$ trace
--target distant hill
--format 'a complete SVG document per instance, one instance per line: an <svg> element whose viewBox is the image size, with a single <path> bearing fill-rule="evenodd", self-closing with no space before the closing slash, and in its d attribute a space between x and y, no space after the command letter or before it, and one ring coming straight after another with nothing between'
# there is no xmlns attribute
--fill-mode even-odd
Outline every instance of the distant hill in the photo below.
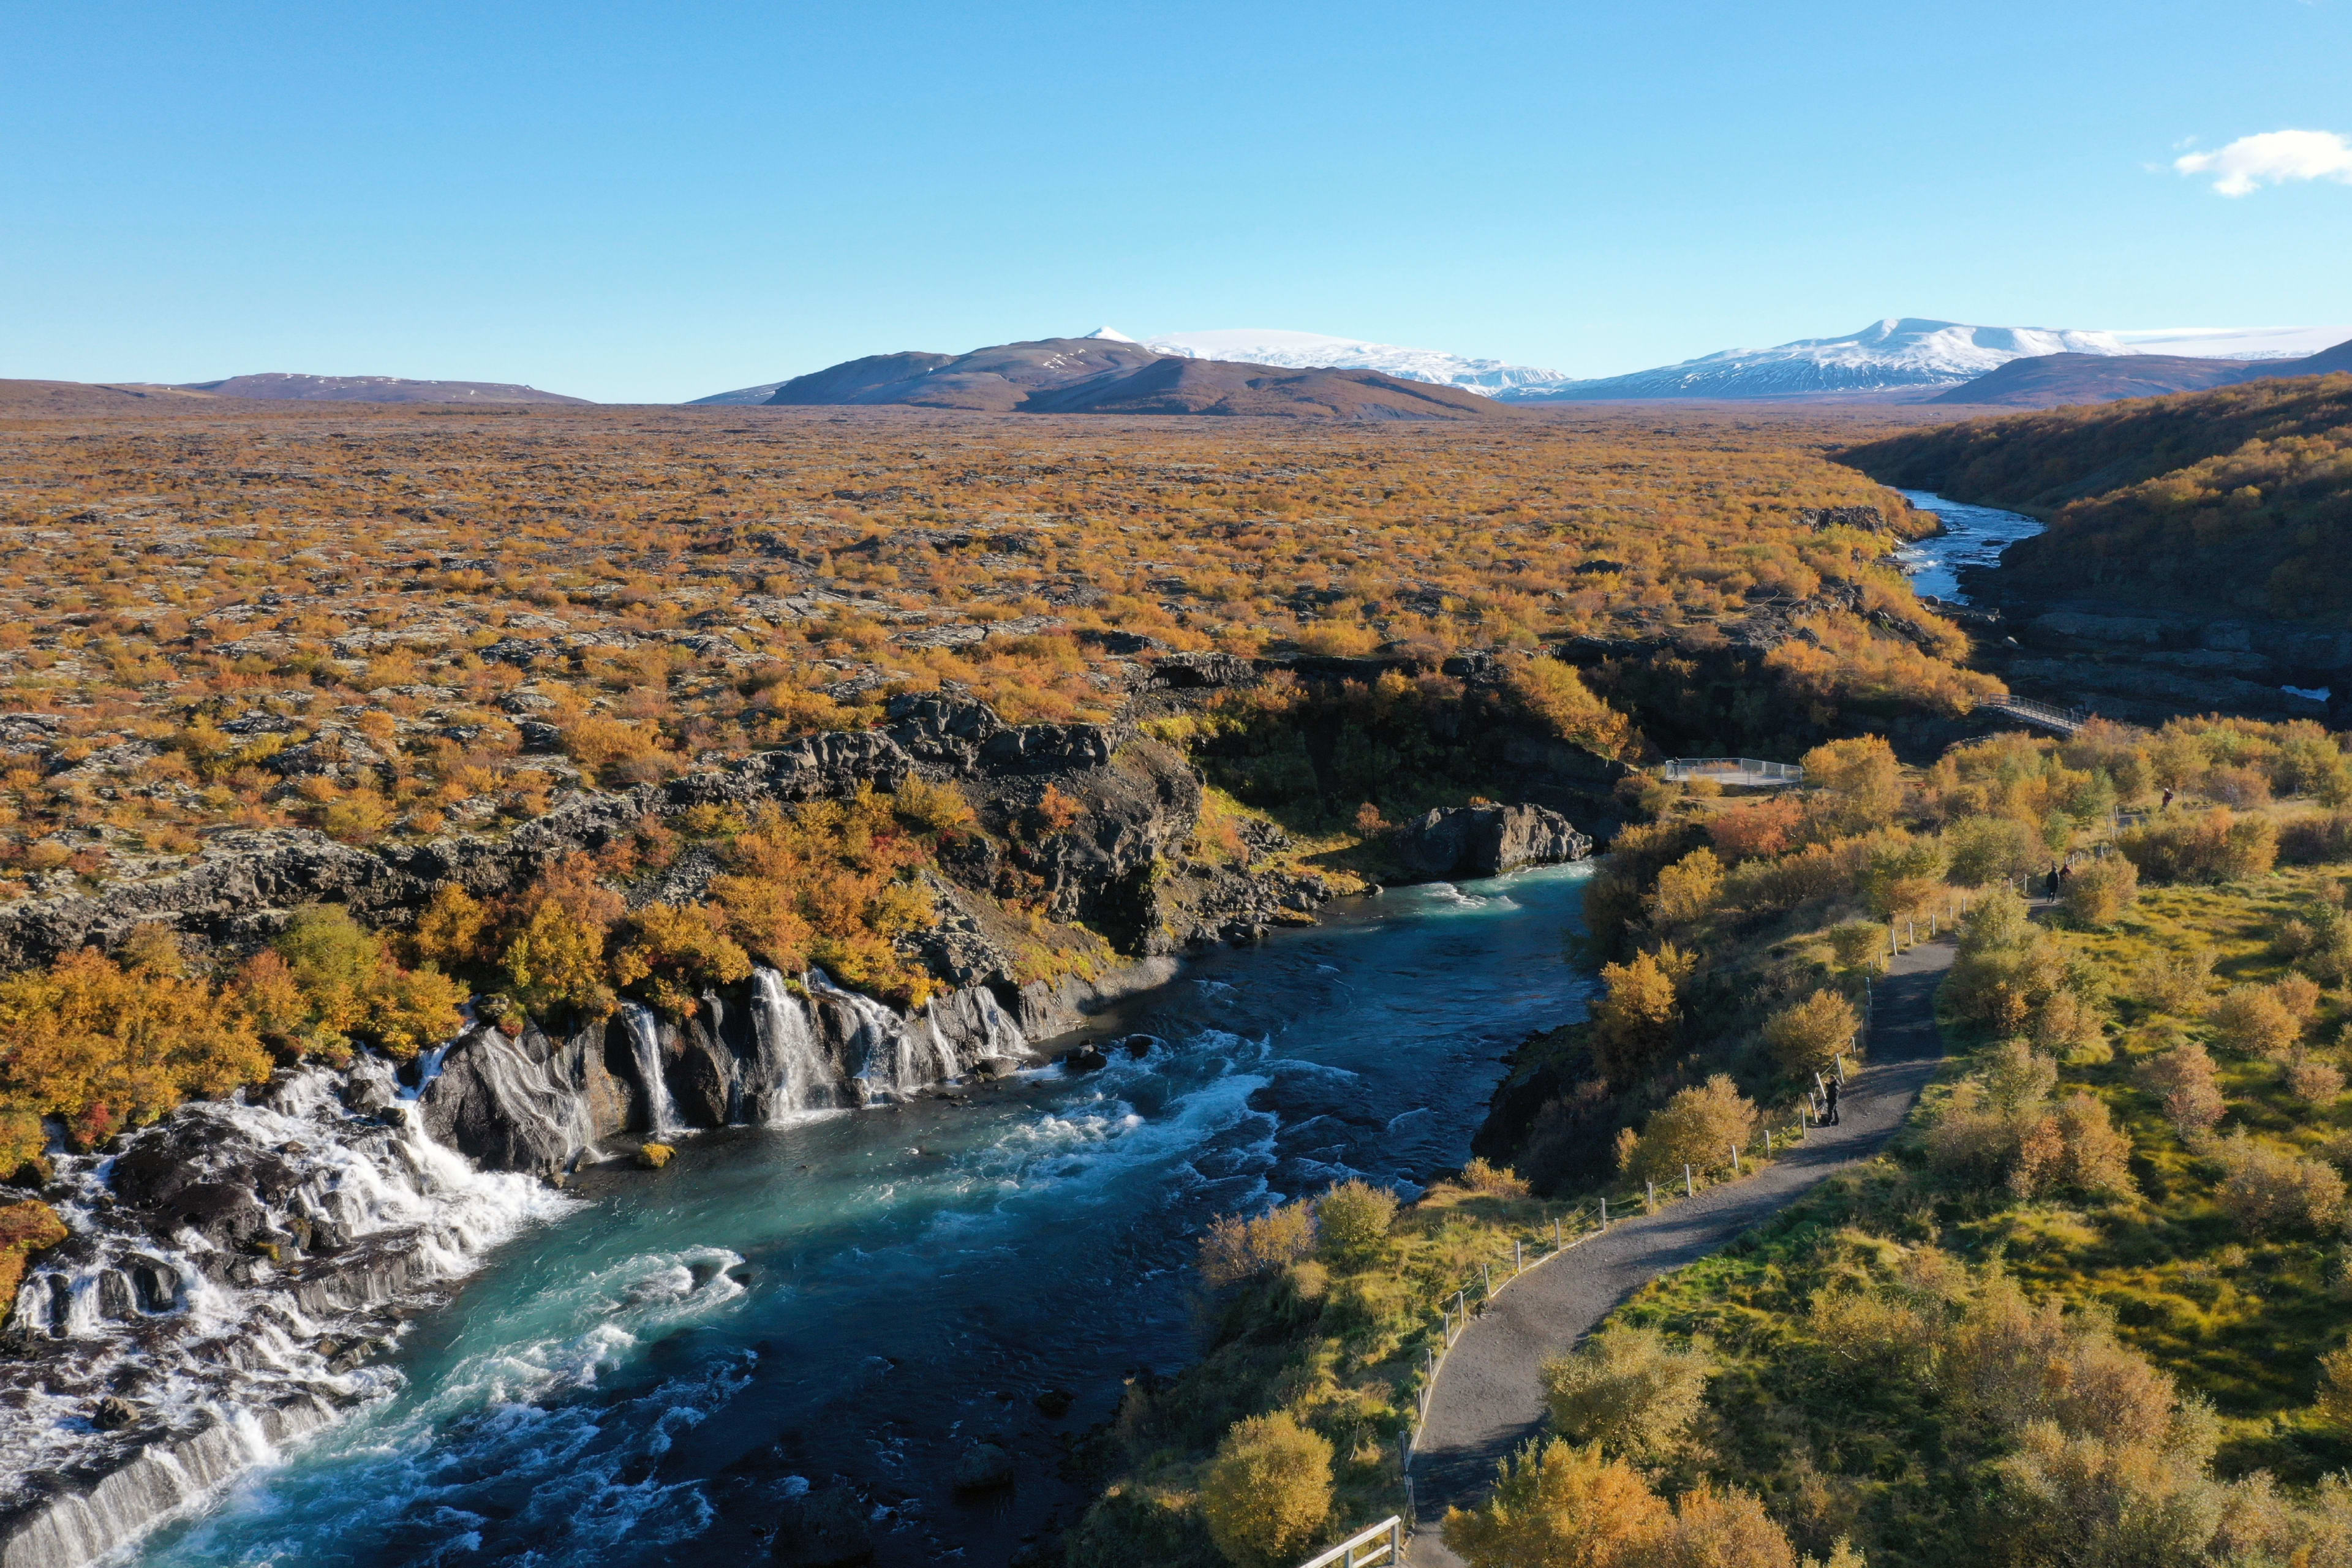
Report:
<svg viewBox="0 0 2352 1568"><path fill-rule="evenodd" d="M282 373L269 373L236 376L210 382L182 384L180 390L208 393L220 397L274 400L444 404L468 403L587 405L591 400L553 394L525 385L373 376L333 376Z"/></svg>
<svg viewBox="0 0 2352 1568"><path fill-rule="evenodd" d="M1501 415L1493 401L1471 393L1360 369L1297 369L1166 355L1121 338L1052 338L995 346L960 355L904 352L854 360L785 382L766 400L770 405L897 405L1005 413L1259 416L1358 419L1469 419Z"/></svg>
<svg viewBox="0 0 2352 1568"><path fill-rule="evenodd" d="M2352 370L2352 341L2305 357L2289 360L2242 361L2144 354L2123 357L2063 353L2013 360L1965 384L1928 400L1933 403L2044 407L2102 403L2180 393L2260 379L2290 378Z"/></svg>
<svg viewBox="0 0 2352 1568"><path fill-rule="evenodd" d="M2048 531L2009 547L1998 574L2020 595L2043 600L2091 597L2233 617L2251 615L2352 626L2352 383L2335 376L2282 377L2267 367L2239 384L2145 400L2049 410L1920 429L1837 453L1839 459L1891 486L2031 512L2049 520ZM2278 368L2342 361L2340 349Z"/></svg>
<svg viewBox="0 0 2352 1568"><path fill-rule="evenodd" d="M2248 362L2149 354L2114 356L2067 353L2011 360L1977 379L1926 400L1929 403L2000 405L2042 408L2159 395L2209 388L2240 380L2252 367Z"/></svg>
<svg viewBox="0 0 2352 1568"><path fill-rule="evenodd" d="M1747 399L1900 395L1957 385L2018 358L2061 353L2126 356L2135 353L2109 332L1978 326L1926 319L1885 319L1843 337L1801 340L1762 350L1733 350L1643 372L1500 394L1511 401L1531 402L1685 399Z"/></svg>
<svg viewBox="0 0 2352 1568"><path fill-rule="evenodd" d="M68 416L120 412L150 413L205 407L215 404L211 395L178 387L143 384L91 384L48 380L0 380L0 416Z"/></svg>

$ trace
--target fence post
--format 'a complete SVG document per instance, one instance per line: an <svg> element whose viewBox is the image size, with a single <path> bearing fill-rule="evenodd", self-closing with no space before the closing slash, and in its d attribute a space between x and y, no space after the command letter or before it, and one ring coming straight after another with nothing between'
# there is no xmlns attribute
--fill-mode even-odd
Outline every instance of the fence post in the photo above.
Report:
<svg viewBox="0 0 2352 1568"><path fill-rule="evenodd" d="M1492 1300L1493 1290L1488 1263L1482 1261L1481 1265L1482 1278L1482 1299Z"/></svg>
<svg viewBox="0 0 2352 1568"><path fill-rule="evenodd" d="M1516 1237L1514 1241L1515 1258L1515 1276L1525 1268L1523 1243Z"/></svg>
<svg viewBox="0 0 2352 1568"><path fill-rule="evenodd" d="M1559 1219L1555 1217L1553 1224L1555 1235L1555 1252L1563 1249L1563 1244L1561 1233L1561 1223Z"/></svg>
<svg viewBox="0 0 2352 1568"><path fill-rule="evenodd" d="M1774 1152L1771 1129L1767 1126L1764 1130L1764 1135L1767 1150L1769 1155Z"/></svg>
<svg viewBox="0 0 2352 1568"><path fill-rule="evenodd" d="M1654 1180L1646 1182L1647 1193L1647 1207L1651 1212L1654 1212L1655 1206L1655 1201Z"/></svg>
<svg viewBox="0 0 2352 1568"><path fill-rule="evenodd" d="M1695 1185L1693 1181L1691 1166L1688 1163L1685 1163L1686 1196L1695 1196Z"/></svg>
<svg viewBox="0 0 2352 1568"><path fill-rule="evenodd" d="M1607 1200L1605 1194L1600 1198L1600 1225L1604 1230L1608 1223L1607 1211Z"/></svg>
<svg viewBox="0 0 2352 1568"><path fill-rule="evenodd" d="M1736 1176L1740 1172L1739 1152L1736 1144L1730 1148L1731 1160Z"/></svg>

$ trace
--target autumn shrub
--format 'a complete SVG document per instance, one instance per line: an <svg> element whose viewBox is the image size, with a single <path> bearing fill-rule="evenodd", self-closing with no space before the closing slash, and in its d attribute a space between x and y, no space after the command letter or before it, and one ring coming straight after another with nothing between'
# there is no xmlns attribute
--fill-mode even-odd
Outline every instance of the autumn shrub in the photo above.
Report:
<svg viewBox="0 0 2352 1568"><path fill-rule="evenodd" d="M1319 1434L1300 1425L1288 1412L1278 1411L1236 1423L1220 1444L1201 1481L1201 1508L1213 1542L1236 1568L1286 1568L1306 1555L1330 1514L1333 1492L1331 1443Z"/></svg>
<svg viewBox="0 0 2352 1568"><path fill-rule="evenodd" d="M1456 1178L1457 1183L1466 1190L1483 1196L1507 1198L1525 1197L1530 1192L1529 1184L1508 1166L1496 1166L1482 1157L1474 1157L1463 1169Z"/></svg>
<svg viewBox="0 0 2352 1568"><path fill-rule="evenodd" d="M1519 703L1561 739L1612 760L1637 755L1643 745L1630 719L1591 692L1574 668L1555 658L1538 657L1512 663L1507 679L1509 689Z"/></svg>
<svg viewBox="0 0 2352 1568"><path fill-rule="evenodd" d="M2314 865L2352 860L2352 811L2337 809L2289 818L2279 826L2278 860L2290 865Z"/></svg>
<svg viewBox="0 0 2352 1568"><path fill-rule="evenodd" d="M1315 1209L1319 1248L1340 1262L1355 1261L1375 1257L1385 1244L1399 1205L1393 1193L1357 1178L1332 1185L1316 1201Z"/></svg>
<svg viewBox="0 0 2352 1568"><path fill-rule="evenodd" d="M2240 1130L2214 1143L2211 1153L2223 1173L2218 1200L2234 1222L2262 1235L2305 1228L2325 1230L2336 1225L2344 1215L2347 1190L2344 1176L2324 1161L2297 1155Z"/></svg>
<svg viewBox="0 0 2352 1568"><path fill-rule="evenodd" d="M2202 1012L2213 973L2214 957L2211 948L2200 944L2183 948L2160 949L2152 953L2137 967L2132 978L2133 993L2150 1005L2179 1016L2189 1016Z"/></svg>
<svg viewBox="0 0 2352 1568"><path fill-rule="evenodd" d="M1829 742L1806 752L1801 761L1811 793L1808 802L1816 821L1841 834L1864 832L1891 824L1902 804L1902 774L1892 747L1879 736Z"/></svg>
<svg viewBox="0 0 2352 1568"><path fill-rule="evenodd" d="M635 988L656 1009L679 1019L690 1016L698 1009L700 995L720 985L747 978L753 968L749 956L729 933L725 913L708 904L673 906L653 901L632 912L619 933L619 942L609 962L613 982L624 990Z"/></svg>
<svg viewBox="0 0 2352 1568"><path fill-rule="evenodd" d="M1669 1057L1676 1045L1683 1018L1676 986L1689 972L1688 963L1677 950L1669 947L1659 952L1640 952L1624 963L1603 965L1601 977L1604 992L1592 1006L1593 1051L1601 1071L1613 1085L1631 1085Z"/></svg>
<svg viewBox="0 0 2352 1568"><path fill-rule="evenodd" d="M219 1096L268 1077L272 1062L238 1000L199 977L124 968L94 950L82 950L42 970L28 970L0 979L0 1105L16 1113L20 1138L26 1117L58 1116L85 1145L149 1121L190 1096ZM40 1151L36 1141L8 1163L10 1170Z"/></svg>
<svg viewBox="0 0 2352 1568"><path fill-rule="evenodd" d="M1643 1568L1672 1527L1672 1511L1625 1458L1604 1455L1596 1444L1579 1447L1555 1437L1528 1444L1503 1461L1489 1500L1474 1510L1449 1508L1442 1525L1444 1542L1473 1568Z"/></svg>
<svg viewBox="0 0 2352 1568"><path fill-rule="evenodd" d="M2027 1140L2048 1115L2058 1078L2056 1064L2021 1040L2004 1041L1984 1056L1983 1065L1952 1085L1941 1100L1931 1109L1926 1142L1929 1164L1939 1173L1964 1184L1989 1188L2006 1181L2016 1169Z"/></svg>
<svg viewBox="0 0 2352 1568"><path fill-rule="evenodd" d="M29 1200L0 1205L0 1328L4 1328L15 1306L29 1254L55 1246L67 1239L69 1232L53 1209L42 1202Z"/></svg>
<svg viewBox="0 0 2352 1568"><path fill-rule="evenodd" d="M2079 925L2095 928L2111 926L2131 909L2138 891L2138 869L2127 858L2118 855L2090 862L2066 879L2063 904L2067 915Z"/></svg>
<svg viewBox="0 0 2352 1568"><path fill-rule="evenodd" d="M2341 984L2352 979L2352 921L2339 906L2326 902L2315 902L2299 914L2283 920L2273 937L2274 949L2301 971L2327 984Z"/></svg>
<svg viewBox="0 0 2352 1568"><path fill-rule="evenodd" d="M2203 813L2176 812L2164 814L2126 830L2116 840L2117 848L2146 876L2158 881L2227 881L2264 874L2273 868L2277 854L2277 829L2267 816L2239 816L2225 805Z"/></svg>
<svg viewBox="0 0 2352 1568"><path fill-rule="evenodd" d="M1757 1121L1756 1107L1738 1091L1728 1075L1716 1074L1700 1085L1681 1089L1650 1118L1637 1137L1621 1143L1621 1165L1632 1178L1642 1181L1682 1178L1685 1165L1695 1173L1705 1173L1730 1164L1732 1148L1745 1146L1753 1135Z"/></svg>
<svg viewBox="0 0 2352 1568"><path fill-rule="evenodd" d="M2053 1109L2023 1131L2011 1183L2021 1195L2031 1196L2059 1188L2091 1194L2125 1194L2134 1190L2129 1172L2130 1140L2114 1125L2105 1104L2094 1096L2078 1091L2061 1098Z"/></svg>
<svg viewBox="0 0 2352 1568"><path fill-rule="evenodd" d="M606 930L553 899L539 904L505 944L499 963L503 992L529 1015L553 1024L590 1024L611 1016L619 1006L605 961Z"/></svg>
<svg viewBox="0 0 2352 1568"><path fill-rule="evenodd" d="M2093 1044L2101 1038L2105 1014L2097 972L2079 956L2071 955L2054 935L2029 920L2023 900L2011 889L1996 888L1981 898L1963 921L1956 961L1941 994L1957 1016L2000 1036L2024 1036L2045 1049L2061 1050Z"/></svg>
<svg viewBox="0 0 2352 1568"><path fill-rule="evenodd" d="M1878 968L1880 958L1888 951L1890 937L1887 929L1874 922L1850 920L1832 927L1827 934L1833 955L1840 967L1849 972Z"/></svg>
<svg viewBox="0 0 2352 1568"><path fill-rule="evenodd" d="M1802 1078L1832 1070L1840 1054L1853 1054L1862 1021L1852 1003L1842 993L1823 988L1770 1016L1763 1026L1764 1039L1782 1070ZM1876 927L1868 928L1875 937Z"/></svg>
<svg viewBox="0 0 2352 1568"><path fill-rule="evenodd" d="M1950 879L1958 886L1973 888L2012 882L2048 863L2049 852L2040 834L2032 825L2006 816L1973 815L1953 823L1945 833L1950 861Z"/></svg>
<svg viewBox="0 0 2352 1568"><path fill-rule="evenodd" d="M2334 1063L2298 1047L2291 1053L2284 1066L2284 1079L2288 1092L2293 1098L2318 1110L2328 1108L2343 1094L2346 1079L2344 1072Z"/></svg>
<svg viewBox="0 0 2352 1568"><path fill-rule="evenodd" d="M889 797L863 788L852 799L763 809L722 851L728 869L710 882L711 899L726 914L730 936L754 959L788 973L821 966L840 984L908 1004L920 1003L937 989L937 983L898 950L897 939L933 920L932 899L915 873L929 863L927 848L901 822Z"/></svg>
<svg viewBox="0 0 2352 1568"><path fill-rule="evenodd" d="M2275 986L2239 984L2213 1003L2205 1017L2216 1042L2224 1049L2242 1055L2282 1059L2304 1034L2304 1023Z"/></svg>
<svg viewBox="0 0 2352 1568"><path fill-rule="evenodd" d="M1316 1209L1307 1203L1291 1203L1254 1216L1229 1215L1213 1219L1199 1243L1198 1268L1205 1282L1213 1289L1223 1289L1244 1282L1310 1257L1317 1247Z"/></svg>
<svg viewBox="0 0 2352 1568"><path fill-rule="evenodd" d="M1804 810L1800 795L1785 791L1737 803L1707 818L1706 830L1716 849L1726 858L1734 861L1781 855L1796 846L1804 825Z"/></svg>
<svg viewBox="0 0 2352 1568"><path fill-rule="evenodd" d="M1703 1343L1676 1350L1654 1329L1620 1325L1591 1334L1571 1353L1544 1363L1540 1374L1552 1432L1574 1444L1596 1444L1610 1456L1643 1462L1664 1458L1683 1447L1716 1365Z"/></svg>
<svg viewBox="0 0 2352 1568"><path fill-rule="evenodd" d="M2227 1111L2216 1066L2203 1046L2195 1042L2183 1042L2149 1059L2140 1069L2140 1081L2157 1099L2166 1117L2183 1138L2194 1138L2210 1132Z"/></svg>
<svg viewBox="0 0 2352 1568"><path fill-rule="evenodd" d="M1660 870L1648 910L1652 930L1662 932L1680 931L1705 921L1717 908L1724 884L1723 865L1711 849L1701 847Z"/></svg>

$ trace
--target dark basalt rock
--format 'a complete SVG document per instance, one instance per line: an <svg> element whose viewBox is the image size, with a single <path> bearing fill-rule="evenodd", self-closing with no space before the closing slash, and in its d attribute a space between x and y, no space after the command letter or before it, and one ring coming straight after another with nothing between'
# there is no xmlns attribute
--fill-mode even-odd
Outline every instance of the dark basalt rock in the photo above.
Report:
<svg viewBox="0 0 2352 1568"><path fill-rule="evenodd" d="M472 1030L449 1048L439 1074L418 1098L427 1129L435 1139L488 1167L509 1170L554 1172L583 1147L626 1127L630 1095L606 1067L605 1027L599 1024L558 1042L530 1025L515 1041L489 1026Z"/></svg>
<svg viewBox="0 0 2352 1568"><path fill-rule="evenodd" d="M1435 808L1405 826L1392 841L1393 853L1416 875L1428 879L1493 876L1527 866L1580 860L1591 854L1592 841L1559 813L1532 805Z"/></svg>
<svg viewBox="0 0 2352 1568"><path fill-rule="evenodd" d="M953 1471L952 1487L958 1492L977 1492L1010 1487L1016 1478L1013 1456L993 1443L979 1442L971 1445L960 1458Z"/></svg>
<svg viewBox="0 0 2352 1568"><path fill-rule="evenodd" d="M870 1561L876 1549L867 1507L856 1493L845 1487L826 1487L787 1500L781 1509L772 1553L775 1561L793 1568L841 1568Z"/></svg>

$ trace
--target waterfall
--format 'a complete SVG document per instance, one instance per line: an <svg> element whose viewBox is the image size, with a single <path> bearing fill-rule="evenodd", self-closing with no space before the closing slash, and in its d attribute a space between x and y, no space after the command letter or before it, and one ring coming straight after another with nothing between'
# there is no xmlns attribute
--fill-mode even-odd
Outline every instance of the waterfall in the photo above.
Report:
<svg viewBox="0 0 2352 1568"><path fill-rule="evenodd" d="M56 1204L73 1236L32 1261L7 1326L11 1353L0 1356L0 1559L6 1568L74 1568L130 1542L298 1438L394 1390L398 1377L364 1353L402 1331L389 1306L427 1299L524 1225L569 1210L572 1203L530 1175L485 1173L430 1137L415 1100L392 1098L389 1064L363 1056L348 1075L307 1068L229 1101L184 1106L109 1157L56 1154ZM275 1258L165 1221L133 1199L147 1189L116 1171L131 1161L147 1182L160 1166L254 1197ZM139 1419L123 1432L99 1432L89 1419L100 1399L130 1388Z"/></svg>
<svg viewBox="0 0 2352 1568"><path fill-rule="evenodd" d="M635 1065L646 1099L648 1133L656 1138L677 1130L678 1123L666 1078L657 1019L648 1008L633 1002L624 1004L625 1019L633 1042Z"/></svg>
<svg viewBox="0 0 2352 1568"><path fill-rule="evenodd" d="M792 1112L836 1108L845 1103L837 1068L826 1050L807 1000L792 993L782 974L762 966L754 970L752 1019L757 1056L751 1069L751 1083L744 1109L747 1119L768 1124L783 1120Z"/></svg>
<svg viewBox="0 0 2352 1568"><path fill-rule="evenodd" d="M778 972L760 967L753 974L754 1058L745 1064L742 1116L749 1121L772 1123L798 1111L871 1105L906 1097L932 1085L958 1078L983 1058L1022 1058L1028 1047L1018 1026L986 989L975 987L942 997L910 1018L874 998L840 987L820 969L803 975L799 993Z"/></svg>

